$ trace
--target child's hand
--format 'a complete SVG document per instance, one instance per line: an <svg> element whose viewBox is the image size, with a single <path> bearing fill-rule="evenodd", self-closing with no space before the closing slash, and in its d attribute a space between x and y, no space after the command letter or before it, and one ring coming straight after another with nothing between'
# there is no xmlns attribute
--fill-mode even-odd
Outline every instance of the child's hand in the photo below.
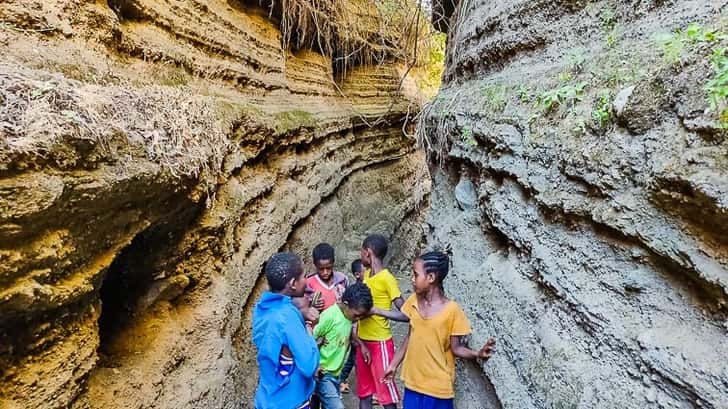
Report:
<svg viewBox="0 0 728 409"><path fill-rule="evenodd" d="M321 312L323 311L324 307L324 301L321 297L311 304L317 310Z"/></svg>
<svg viewBox="0 0 728 409"><path fill-rule="evenodd" d="M363 358L366 364L370 364L371 360L371 354L367 346L363 344L362 344L358 347L360 347Z"/></svg>
<svg viewBox="0 0 728 409"><path fill-rule="evenodd" d="M314 308L305 308L302 312L303 315L305 320L311 322L313 326L314 325L319 322L319 315L320 317L319 311Z"/></svg>
<svg viewBox="0 0 728 409"><path fill-rule="evenodd" d="M484 346L482 347L478 353L478 357L482 359L486 359L486 360L490 358L494 352L496 343L496 339L492 337L489 337Z"/></svg>
<svg viewBox="0 0 728 409"><path fill-rule="evenodd" d="M318 337L316 341L318 346L320 347L323 346L328 345L328 342L326 338L322 336L320 337Z"/></svg>
<svg viewBox="0 0 728 409"><path fill-rule="evenodd" d="M389 365L386 369L380 382L384 383L391 382L393 381L396 370L396 366Z"/></svg>

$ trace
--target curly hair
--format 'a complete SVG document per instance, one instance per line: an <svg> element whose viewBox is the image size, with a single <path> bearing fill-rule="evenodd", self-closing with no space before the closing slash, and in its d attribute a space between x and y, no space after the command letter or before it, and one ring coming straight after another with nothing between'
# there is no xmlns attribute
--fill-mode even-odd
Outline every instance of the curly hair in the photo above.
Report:
<svg viewBox="0 0 728 409"><path fill-rule="evenodd" d="M347 304L350 308L361 309L368 311L373 307L373 301L371 291L367 285L363 283L354 283L346 288L346 289L342 296L341 301Z"/></svg>
<svg viewBox="0 0 728 409"><path fill-rule="evenodd" d="M289 281L296 278L303 273L303 265L300 258L296 254L288 252L282 252L274 255L265 263L264 270L267 281L272 291L279 292L283 290Z"/></svg>
<svg viewBox="0 0 728 409"><path fill-rule="evenodd" d="M314 263L315 263L321 260L328 260L334 263L335 259L335 253L334 249L330 244L326 243L320 243L313 248L312 255L313 259Z"/></svg>

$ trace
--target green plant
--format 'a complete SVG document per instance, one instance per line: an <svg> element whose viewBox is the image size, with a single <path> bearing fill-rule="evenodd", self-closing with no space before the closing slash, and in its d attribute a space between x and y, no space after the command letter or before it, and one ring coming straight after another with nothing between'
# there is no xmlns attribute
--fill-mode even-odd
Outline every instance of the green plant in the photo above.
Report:
<svg viewBox="0 0 728 409"><path fill-rule="evenodd" d="M601 22L602 26L605 30L611 30L616 24L616 13L607 5L602 8L599 14L599 18Z"/></svg>
<svg viewBox="0 0 728 409"><path fill-rule="evenodd" d="M713 42L717 40L726 37L717 31L719 30L714 30L706 31L703 27L696 23L689 23L684 32L684 37L691 41L695 43L706 42Z"/></svg>
<svg viewBox="0 0 728 409"><path fill-rule="evenodd" d="M710 110L717 113L719 117L719 124L724 129L728 129L728 55L728 48L719 48L713 50L713 54L710 59L712 65L714 70L714 77L705 84L704 89L707 93Z"/></svg>
<svg viewBox="0 0 728 409"><path fill-rule="evenodd" d="M516 89L516 93L519 99L522 103L529 103L532 99L532 93L531 89L527 85L521 84L519 85L518 85Z"/></svg>
<svg viewBox="0 0 728 409"><path fill-rule="evenodd" d="M429 44L426 55L423 57L423 61L413 68L413 73L416 80L416 84L419 89L427 99L431 99L436 95L441 83L441 79L444 66L446 39L446 34L442 33L437 33L432 35L428 38Z"/></svg>
<svg viewBox="0 0 728 409"><path fill-rule="evenodd" d="M610 92L607 90L602 90L598 95L596 103L593 111L592 112L592 119L599 128L605 128L611 120L612 112L612 104Z"/></svg>
<svg viewBox="0 0 728 409"><path fill-rule="evenodd" d="M621 35L621 31L618 26L615 26L614 28L607 33L606 32L605 39L604 39L606 47L610 49L615 47L617 44Z"/></svg>
<svg viewBox="0 0 728 409"><path fill-rule="evenodd" d="M665 33L659 34L655 37L655 41L661 48L663 57L668 63L673 64L679 63L687 45L691 45L703 43L709 43L728 38L725 34L717 30L707 30L697 23L691 23L683 30L678 28L672 33Z"/></svg>
<svg viewBox="0 0 728 409"><path fill-rule="evenodd" d="M579 120L571 130L572 134L577 136L582 135L586 132L586 122L583 120Z"/></svg>
<svg viewBox="0 0 728 409"><path fill-rule="evenodd" d="M584 50L580 49L573 49L567 54L567 58L569 70L573 73L578 73L583 70L586 59L584 52Z"/></svg>
<svg viewBox="0 0 728 409"><path fill-rule="evenodd" d="M573 78L573 76L571 72L569 71L563 71L558 74L558 78L559 82L564 83L566 83L572 80Z"/></svg>
<svg viewBox="0 0 728 409"><path fill-rule="evenodd" d="M490 112L496 114L500 114L505 108L507 101L507 89L505 86L497 84L489 84L483 87L482 92L485 99L484 104L484 108Z"/></svg>
<svg viewBox="0 0 728 409"><path fill-rule="evenodd" d="M293 130L304 128L312 128L316 126L316 121L313 115L308 112L300 110L287 111L279 112L273 115L274 123L274 128L277 134L284 134Z"/></svg>
<svg viewBox="0 0 728 409"><path fill-rule="evenodd" d="M583 98L583 94L586 84L582 82L574 85L565 85L559 88L542 92L538 96L537 101L544 111L549 111L558 107L566 105L570 105L572 107Z"/></svg>
<svg viewBox="0 0 728 409"><path fill-rule="evenodd" d="M473 147L477 146L477 142L474 137L471 128L467 127L463 127L461 131L461 140L466 144L469 146Z"/></svg>

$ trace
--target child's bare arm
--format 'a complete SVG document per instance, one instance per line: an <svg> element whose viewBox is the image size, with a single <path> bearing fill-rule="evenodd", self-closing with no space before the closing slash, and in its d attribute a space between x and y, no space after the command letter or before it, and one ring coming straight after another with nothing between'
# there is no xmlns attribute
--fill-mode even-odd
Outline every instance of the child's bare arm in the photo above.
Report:
<svg viewBox="0 0 728 409"><path fill-rule="evenodd" d="M406 315L399 311L393 310L384 310L373 306L369 313L372 315L378 315L394 321L403 322L409 322L409 318Z"/></svg>
<svg viewBox="0 0 728 409"><path fill-rule="evenodd" d="M404 303L404 301L402 297L401 296L396 298L391 302L395 305L396 309L401 311L402 306Z"/></svg>
<svg viewBox="0 0 728 409"><path fill-rule="evenodd" d="M361 340L358 336L358 323L355 323L352 328L351 339L357 346L360 350L364 360L368 365L371 361L371 354L367 346Z"/></svg>
<svg viewBox="0 0 728 409"><path fill-rule="evenodd" d="M389 366L385 370L382 381L392 381L395 373L397 369L403 360L407 351L410 334L411 327L409 327L407 335L403 339L402 343L399 349L396 350L393 358Z"/></svg>
<svg viewBox="0 0 728 409"><path fill-rule="evenodd" d="M378 315L394 321L403 322L409 322L409 318L401 312L401 308L404 302L402 297L397 297L391 302L397 309L387 310L382 309L375 307L373 307L370 312L371 315Z"/></svg>
<svg viewBox="0 0 728 409"><path fill-rule="evenodd" d="M479 358L487 360L491 357L494 351L496 340L492 337L488 339L483 347L478 351L473 350L462 344L460 336L451 336L451 348L455 356L465 359L474 359Z"/></svg>

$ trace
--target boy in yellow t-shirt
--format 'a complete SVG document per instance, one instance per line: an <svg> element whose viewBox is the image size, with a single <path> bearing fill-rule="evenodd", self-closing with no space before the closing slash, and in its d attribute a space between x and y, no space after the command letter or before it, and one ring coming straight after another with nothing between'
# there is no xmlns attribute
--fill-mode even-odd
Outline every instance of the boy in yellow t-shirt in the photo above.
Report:
<svg viewBox="0 0 728 409"><path fill-rule="evenodd" d="M398 366L404 360L402 378L405 384L403 409L453 409L455 366L454 357L469 359L489 359L494 351L495 339L490 337L481 349L477 351L471 349L461 343L461 336L471 334L470 325L464 313L457 303L448 299L443 292L443 282L449 271L449 257L443 252L429 252L418 257L413 264L413 274L412 281L415 292L402 306L401 312L410 318L410 329L401 346L385 371L384 380L391 381Z"/></svg>
<svg viewBox="0 0 728 409"><path fill-rule="evenodd" d="M359 321L357 333L357 339L358 345L356 359L357 394L360 400L360 409L370 409L372 405L372 397L376 394L380 404L386 409L395 409L400 396L395 383L391 381L382 382L385 370L394 356L394 346L388 318L403 321L408 320L405 316L397 311L389 311L393 303L399 309L404 303L396 279L383 264L383 259L386 255L388 247L387 240L382 235L374 234L369 236L364 240L361 251L361 259L365 269L363 281L371 290L374 306L372 310L372 315Z"/></svg>

